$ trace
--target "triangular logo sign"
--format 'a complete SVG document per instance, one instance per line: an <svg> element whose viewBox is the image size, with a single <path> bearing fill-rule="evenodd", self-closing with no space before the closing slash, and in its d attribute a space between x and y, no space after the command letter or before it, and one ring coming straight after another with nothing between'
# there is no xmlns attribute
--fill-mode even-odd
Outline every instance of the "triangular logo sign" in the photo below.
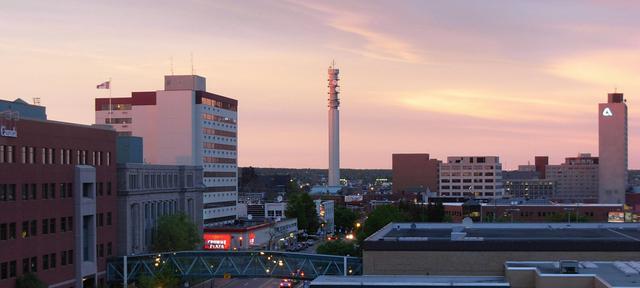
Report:
<svg viewBox="0 0 640 288"><path fill-rule="evenodd" d="M608 117L613 116L613 114L609 107L607 107L603 110L602 115Z"/></svg>

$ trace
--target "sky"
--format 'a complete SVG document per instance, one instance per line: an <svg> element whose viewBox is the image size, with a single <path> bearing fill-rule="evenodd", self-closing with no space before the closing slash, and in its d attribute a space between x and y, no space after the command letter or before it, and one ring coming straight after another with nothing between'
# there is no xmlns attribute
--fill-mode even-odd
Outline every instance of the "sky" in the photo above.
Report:
<svg viewBox="0 0 640 288"><path fill-rule="evenodd" d="M427 153L438 159L459 155L498 155L506 169L532 161L535 155L548 155L552 164L583 152L598 155L598 102L606 102L607 92L624 92L629 110L629 168L640 168L638 149L640 102L640 1L452 1L202 1L66 1L4 0L0 2L0 99L40 97L50 119L89 124L94 122L93 98L107 96L106 90L95 90L95 86L111 77L113 97L127 97L133 91L162 90L164 75L171 74L172 61L174 74L191 74L191 54L194 72L207 78L207 91L239 100L239 166L317 168L327 167L327 68L334 59L341 73L341 167L346 168L391 168L391 153Z"/></svg>

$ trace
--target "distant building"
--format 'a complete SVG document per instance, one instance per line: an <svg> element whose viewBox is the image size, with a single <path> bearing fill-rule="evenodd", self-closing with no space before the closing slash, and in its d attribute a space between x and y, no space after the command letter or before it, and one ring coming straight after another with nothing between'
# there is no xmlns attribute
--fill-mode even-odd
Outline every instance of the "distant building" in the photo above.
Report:
<svg viewBox="0 0 640 288"><path fill-rule="evenodd" d="M492 198L499 198L503 197L504 190L502 180L502 166L497 156L485 156L459 157L448 157L447 162L440 164L440 186L439 195L443 197Z"/></svg>
<svg viewBox="0 0 640 288"><path fill-rule="evenodd" d="M543 180L546 176L546 167L549 163L549 157L547 156L535 156L535 164L536 170L538 173L538 177Z"/></svg>
<svg viewBox="0 0 640 288"><path fill-rule="evenodd" d="M316 211L319 218L320 223L323 224L321 227L322 232L326 234L333 234L335 231L334 212L335 202L332 200L314 200L316 207ZM316 231L308 231L310 234Z"/></svg>
<svg viewBox="0 0 640 288"><path fill-rule="evenodd" d="M622 93L609 93L607 103L600 103L598 112L599 122L599 155L600 159L599 170L599 179L598 194L600 203L614 203L619 204L624 203L627 185L628 153L628 138L627 107Z"/></svg>
<svg viewBox="0 0 640 288"><path fill-rule="evenodd" d="M273 250L284 249L286 245L289 245L296 242L298 231L296 217L276 222L255 222L249 221L234 225L230 225L215 227L208 227L204 229L203 239L204 241L203 250L224 250L228 251L241 250Z"/></svg>
<svg viewBox="0 0 640 288"><path fill-rule="evenodd" d="M272 221L276 220L285 219L286 217L285 213L287 205L287 203L285 202L273 202L271 203L265 203L264 205L264 209L265 209L264 213L267 219Z"/></svg>
<svg viewBox="0 0 640 288"><path fill-rule="evenodd" d="M548 200L528 200L515 198L513 199L500 199L487 203L483 203L476 200L470 200L464 203L444 203L446 215L450 216L453 222L460 222L466 217L470 217L473 221L480 222L504 222L527 223L554 222L576 222L576 219L582 222L598 222L619 221L615 217L624 211L624 206L621 204L607 204L555 203Z"/></svg>
<svg viewBox="0 0 640 288"><path fill-rule="evenodd" d="M155 165L139 163L118 164L118 239L119 255L127 255L151 252L151 247L153 240L153 232L160 217L180 213L184 213L197 225L198 231L202 231L203 225L202 212L202 193L205 188L202 182L202 168L198 166L168 165Z"/></svg>
<svg viewBox="0 0 640 288"><path fill-rule="evenodd" d="M122 136L138 136L143 138L144 154L144 163L176 165L202 166L205 189L203 196L204 209L203 216L205 225L220 225L226 223L233 223L237 217L236 205L238 197L237 192L237 136L238 100L206 92L206 78L196 75L171 75L165 77L164 90L144 92L133 92L130 98L95 98L95 123L111 125Z"/></svg>
<svg viewBox="0 0 640 288"><path fill-rule="evenodd" d="M37 105L32 105L19 98L13 101L9 101L0 99L0 112L11 110L9 111L17 112L20 118L26 118L40 120L47 120L46 107Z"/></svg>
<svg viewBox="0 0 640 288"><path fill-rule="evenodd" d="M392 190L394 194L404 193L418 193L427 191L436 192L440 189L438 181L439 173L438 173L440 161L436 159L430 159L429 154L392 154L392 177L393 181Z"/></svg>
<svg viewBox="0 0 640 288"><path fill-rule="evenodd" d="M576 203L596 203L598 198L598 177L599 157L593 157L588 153L583 153L575 157L569 157L565 159L565 162L559 165L546 165L546 180L555 182L555 193L553 199L561 202Z"/></svg>
<svg viewBox="0 0 640 288"><path fill-rule="evenodd" d="M508 179L504 181L505 196L510 197L522 198L529 199L552 199L554 195L555 186L553 181L550 181L546 179Z"/></svg>

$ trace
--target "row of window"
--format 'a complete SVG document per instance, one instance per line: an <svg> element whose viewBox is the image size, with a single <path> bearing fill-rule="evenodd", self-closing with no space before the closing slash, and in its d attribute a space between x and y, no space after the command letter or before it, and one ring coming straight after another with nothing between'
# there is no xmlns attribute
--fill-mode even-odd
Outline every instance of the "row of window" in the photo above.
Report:
<svg viewBox="0 0 640 288"><path fill-rule="evenodd" d="M130 104L112 104L111 107L107 104L103 104L100 108L100 111L115 110L130 110L132 109L132 105Z"/></svg>
<svg viewBox="0 0 640 288"><path fill-rule="evenodd" d="M217 163L232 164L236 164L237 159L233 158L226 158L216 157L204 156L203 158L203 162L206 163Z"/></svg>
<svg viewBox="0 0 640 288"><path fill-rule="evenodd" d="M489 179L459 179L455 178L457 179L441 179L441 183L485 183L494 183L494 179L493 178Z"/></svg>
<svg viewBox="0 0 640 288"><path fill-rule="evenodd" d="M237 105L232 104L203 97L201 99L202 101L201 105L205 105L213 107L220 108L233 111L237 111Z"/></svg>
<svg viewBox="0 0 640 288"><path fill-rule="evenodd" d="M235 124L237 123L236 119L232 119L234 118L220 116L207 113L202 113L202 119L212 121L220 122L222 123ZM228 127L231 128L233 128L233 126Z"/></svg>
<svg viewBox="0 0 640 288"><path fill-rule="evenodd" d="M208 149L213 149L224 150L235 151L237 150L237 146L233 145L222 144L216 143L207 142L203 142L203 148Z"/></svg>
<svg viewBox="0 0 640 288"><path fill-rule="evenodd" d="M155 174L157 173L132 173L128 175L128 189L136 189L167 188L175 188L180 187L180 184L178 174L174 173L170 174L164 173ZM186 187L194 187L195 178L193 174L189 173L185 175L185 179L184 179ZM142 174L142 180L142 184L141 181L140 174Z"/></svg>
<svg viewBox="0 0 640 288"><path fill-rule="evenodd" d="M210 135L221 136L226 137L230 137L234 138L237 137L237 133L235 132L221 130L210 128L205 128L207 127L203 128L203 134Z"/></svg>
<svg viewBox="0 0 640 288"><path fill-rule="evenodd" d="M471 186L458 186L454 185L454 186L445 185L440 187L442 188L440 189L446 190L450 189L454 190L458 190L462 189L466 190L467 189L471 189ZM475 185L474 184L473 189L494 189L494 186L492 185L484 185L486 186L479 185Z"/></svg>
<svg viewBox="0 0 640 288"><path fill-rule="evenodd" d="M45 200L48 199L56 199L56 189L60 192L59 194L60 198L73 198L73 189L72 183L61 183L58 185L55 183L42 183L40 186L41 195L41 199ZM23 183L21 191L21 200L37 200L37 190L38 184L33 184ZM12 185L10 184L0 184L0 201L2 201L3 195L3 185ZM5 201L12 201L8 199L5 193Z"/></svg>
<svg viewBox="0 0 640 288"><path fill-rule="evenodd" d="M0 240L11 240L16 239L17 234L16 233L16 223L0 223ZM22 228L20 234L21 238L27 238L36 236L38 232L37 221L38 220L22 221ZM58 226L56 218L47 218L42 220L41 232L43 235L50 234L55 234ZM61 217L59 227L61 232L73 231L73 217Z"/></svg>
<svg viewBox="0 0 640 288"><path fill-rule="evenodd" d="M468 176L466 177L473 176L477 177L480 176L501 176L501 174L500 173L488 172L485 173L481 172L450 172L452 173L446 172L441 172L440 175L443 176Z"/></svg>
<svg viewBox="0 0 640 288"><path fill-rule="evenodd" d="M92 151L90 156L88 150L76 150L76 159L74 163L72 163L72 149L38 148L31 146L20 147L22 164L53 164L68 165L75 164L100 166L104 164L110 167L111 161L111 152L96 151ZM17 152L16 146L8 145L0 145L0 163L16 163L17 161L15 153Z"/></svg>
<svg viewBox="0 0 640 288"><path fill-rule="evenodd" d="M445 164L440 166L440 170L485 170L487 169L492 170L495 168L500 168L499 166L489 165L447 165Z"/></svg>
<svg viewBox="0 0 640 288"><path fill-rule="evenodd" d="M132 118L111 118L109 117L105 119L105 124L132 124Z"/></svg>

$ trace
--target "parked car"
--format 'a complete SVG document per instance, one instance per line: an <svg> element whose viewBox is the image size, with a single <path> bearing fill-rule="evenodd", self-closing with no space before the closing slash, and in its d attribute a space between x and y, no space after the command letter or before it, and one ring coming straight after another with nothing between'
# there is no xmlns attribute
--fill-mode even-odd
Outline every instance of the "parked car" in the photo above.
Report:
<svg viewBox="0 0 640 288"><path fill-rule="evenodd" d="M293 284L291 280L287 279L282 279L279 285L279 287L293 287Z"/></svg>

